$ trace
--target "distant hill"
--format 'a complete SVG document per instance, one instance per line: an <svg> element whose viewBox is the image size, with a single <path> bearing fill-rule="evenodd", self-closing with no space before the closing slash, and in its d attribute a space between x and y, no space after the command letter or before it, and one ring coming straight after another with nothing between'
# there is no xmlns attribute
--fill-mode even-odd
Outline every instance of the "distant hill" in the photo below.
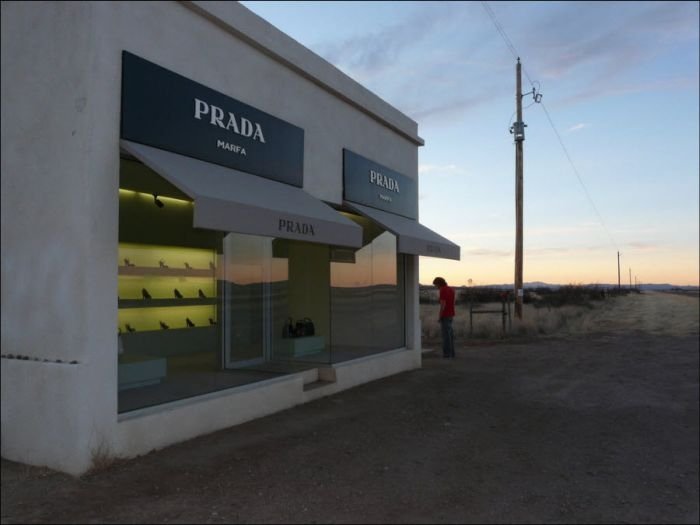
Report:
<svg viewBox="0 0 700 525"><path fill-rule="evenodd" d="M667 283L651 283L647 284L642 284L637 287L641 290L654 291L678 290L691 291L700 291L700 287L696 286L679 286ZM548 288L555 289L559 288L564 285L547 283L536 281L534 282L527 282L523 284L524 289ZM514 285L509 284L474 285L475 288L484 288L504 290L511 290ZM616 288L618 284L600 283L583 285L587 286L603 288ZM421 288L432 288L432 285L424 285L420 284ZM629 285L623 283L621 288L629 288ZM468 286L456 286L459 288L465 288Z"/></svg>

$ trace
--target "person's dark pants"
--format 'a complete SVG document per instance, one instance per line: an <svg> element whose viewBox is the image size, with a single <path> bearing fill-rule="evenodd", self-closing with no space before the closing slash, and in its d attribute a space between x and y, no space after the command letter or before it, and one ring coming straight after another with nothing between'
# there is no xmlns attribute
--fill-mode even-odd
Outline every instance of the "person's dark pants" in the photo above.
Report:
<svg viewBox="0 0 700 525"><path fill-rule="evenodd" d="M442 337L442 341L443 357L449 358L451 357L455 357L454 346L454 340L452 323L454 318L441 318L440 320Z"/></svg>

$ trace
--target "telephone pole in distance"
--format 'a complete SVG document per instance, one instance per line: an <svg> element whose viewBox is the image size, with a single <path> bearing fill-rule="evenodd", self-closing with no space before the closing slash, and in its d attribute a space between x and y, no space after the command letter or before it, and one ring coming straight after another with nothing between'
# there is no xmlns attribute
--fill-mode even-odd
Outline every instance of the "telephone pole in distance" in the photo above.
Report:
<svg viewBox="0 0 700 525"><path fill-rule="evenodd" d="M520 60L518 57L516 68L516 97L517 119L513 126L512 131L514 135L515 145L516 213L515 275L514 283L515 303L515 313L518 319L522 321L523 283L523 173L523 153L524 131L525 125L522 120L522 98L521 75L521 65Z"/></svg>

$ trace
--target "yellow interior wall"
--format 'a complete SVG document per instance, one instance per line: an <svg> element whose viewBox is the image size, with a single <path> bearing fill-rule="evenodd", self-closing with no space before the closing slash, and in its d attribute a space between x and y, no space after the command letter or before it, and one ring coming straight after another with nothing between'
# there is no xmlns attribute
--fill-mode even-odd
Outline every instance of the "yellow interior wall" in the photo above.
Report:
<svg viewBox="0 0 700 525"><path fill-rule="evenodd" d="M329 246L298 242L289 242L289 280L288 284L289 296L289 315L296 321L308 316L314 323L317 335L326 336L328 345L330 330L330 273Z"/></svg>
<svg viewBox="0 0 700 525"><path fill-rule="evenodd" d="M136 266L135 271L144 268L149 270L160 268L159 262L163 261L172 270L182 270L183 275L162 276L158 275L118 275L118 296L120 300L131 299L142 299L142 289L146 288L152 299L176 299L174 292L175 288L187 299L199 299L199 289L209 298L216 298L216 280L213 270L210 277L185 275L188 271L183 263L187 262L194 270L209 270L209 264L216 260L216 254L213 250L151 245L139 245L131 243L119 243L119 266L123 268L125 259ZM136 331L161 330L160 321L174 328L187 328L185 319L189 318L196 326L210 326L209 318L216 319L216 305L175 305L135 308L119 308L118 323L120 329L125 332L127 323Z"/></svg>

